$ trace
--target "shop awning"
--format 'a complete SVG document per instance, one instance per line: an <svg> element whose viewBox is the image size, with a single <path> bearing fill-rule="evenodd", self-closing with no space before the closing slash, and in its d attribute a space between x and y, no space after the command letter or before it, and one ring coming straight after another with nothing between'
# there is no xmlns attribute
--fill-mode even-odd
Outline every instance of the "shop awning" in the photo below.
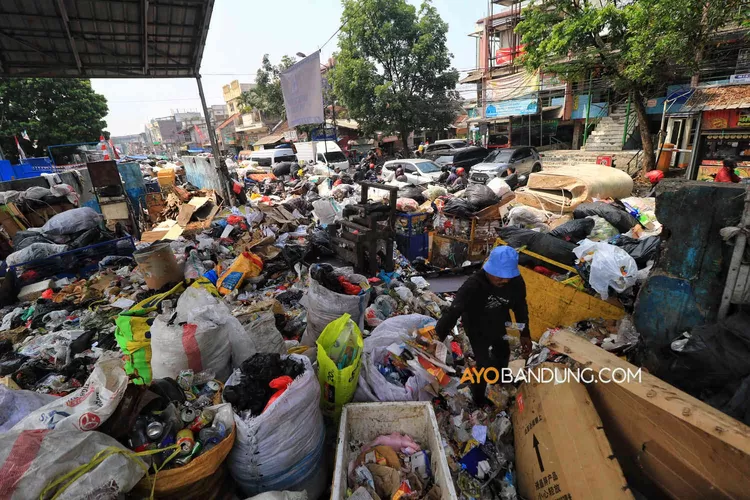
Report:
<svg viewBox="0 0 750 500"><path fill-rule="evenodd" d="M123 78L134 77L196 77L198 73L215 0L185 0L165 2L158 1L109 0L105 2L95 2L88 0L24 0L0 2L0 77L72 77L76 78L109 77Z"/></svg>
<svg viewBox="0 0 750 500"><path fill-rule="evenodd" d="M474 83L478 83L482 81L483 76L481 71L475 71L477 72L472 72L470 73L464 78L459 81L460 84Z"/></svg>
<svg viewBox="0 0 750 500"><path fill-rule="evenodd" d="M697 88L693 94L683 106L679 112L688 112L733 109L746 109L750 108L750 85L730 85L726 86L717 86Z"/></svg>
<svg viewBox="0 0 750 500"><path fill-rule="evenodd" d="M253 144L255 146L270 145L284 140L284 134L279 134L277 135L269 135L261 138Z"/></svg>

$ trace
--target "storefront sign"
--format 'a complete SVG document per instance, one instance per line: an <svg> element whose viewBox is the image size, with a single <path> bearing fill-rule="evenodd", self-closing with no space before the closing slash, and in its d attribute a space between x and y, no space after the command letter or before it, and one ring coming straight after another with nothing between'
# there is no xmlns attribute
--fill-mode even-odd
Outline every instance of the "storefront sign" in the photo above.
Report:
<svg viewBox="0 0 750 500"><path fill-rule="evenodd" d="M538 104L537 99L517 99L492 103L486 107L485 114L485 118L497 118L513 116L532 115L538 113Z"/></svg>
<svg viewBox="0 0 750 500"><path fill-rule="evenodd" d="M746 128L750 127L750 110L742 110L738 112L738 119L737 126L739 127Z"/></svg>
<svg viewBox="0 0 750 500"><path fill-rule="evenodd" d="M312 140L315 141L329 141L327 140L336 141L336 130L332 127L327 127L324 129L318 128L311 131Z"/></svg>
<svg viewBox="0 0 750 500"><path fill-rule="evenodd" d="M750 73L742 73L744 74L739 74L731 75L730 78L730 84L750 84Z"/></svg>

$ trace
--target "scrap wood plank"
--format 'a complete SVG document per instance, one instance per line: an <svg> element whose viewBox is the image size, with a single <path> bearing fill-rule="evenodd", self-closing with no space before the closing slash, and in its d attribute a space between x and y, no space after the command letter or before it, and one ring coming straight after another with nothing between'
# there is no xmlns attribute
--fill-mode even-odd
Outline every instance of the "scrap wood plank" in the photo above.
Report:
<svg viewBox="0 0 750 500"><path fill-rule="evenodd" d="M587 386L613 445L618 442L624 446L618 450L628 455L618 459L636 464L642 473L672 498L727 498L734 499L747 498L750 491L750 427L734 419L648 373L641 372L641 382L629 380L622 383L594 383ZM541 344L566 355L597 373L618 368L634 371L638 368L566 330L553 332Z"/></svg>

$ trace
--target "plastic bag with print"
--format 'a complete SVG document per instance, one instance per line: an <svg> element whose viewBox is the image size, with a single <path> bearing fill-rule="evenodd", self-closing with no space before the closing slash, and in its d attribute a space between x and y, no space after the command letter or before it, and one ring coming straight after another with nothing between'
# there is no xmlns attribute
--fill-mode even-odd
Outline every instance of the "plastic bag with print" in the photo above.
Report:
<svg viewBox="0 0 750 500"><path fill-rule="evenodd" d="M32 412L16 424L11 430L49 429L89 431L97 429L103 423L113 414L124 394L128 381L128 377L124 369L122 360L118 358L110 358L100 360L83 386L65 397L60 398Z"/></svg>

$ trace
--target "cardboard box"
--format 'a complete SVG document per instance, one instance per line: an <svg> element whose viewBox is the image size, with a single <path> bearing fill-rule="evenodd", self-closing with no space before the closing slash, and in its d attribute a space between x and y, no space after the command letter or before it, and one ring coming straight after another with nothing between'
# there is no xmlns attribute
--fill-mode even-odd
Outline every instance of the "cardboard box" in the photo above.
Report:
<svg viewBox="0 0 750 500"><path fill-rule="evenodd" d="M548 383L529 381L520 386L512 413L514 433L519 496L532 500L609 499L633 499L620 466L614 455L603 429L602 423L583 385L573 380L558 383L554 380ZM551 370L564 370L563 366L545 362L542 366ZM563 380L564 372L558 372L557 380ZM538 366L535 373L541 373Z"/></svg>
<svg viewBox="0 0 750 500"><path fill-rule="evenodd" d="M639 380L626 380L622 383L587 383L589 394L604 424L604 429L627 476L634 488L652 498L668 496L675 499L727 499L748 498L750 494L750 427L738 421L643 370ZM617 370L633 373L638 368L569 331L559 329L540 341L541 344L562 353L598 374L605 370L610 374Z"/></svg>

